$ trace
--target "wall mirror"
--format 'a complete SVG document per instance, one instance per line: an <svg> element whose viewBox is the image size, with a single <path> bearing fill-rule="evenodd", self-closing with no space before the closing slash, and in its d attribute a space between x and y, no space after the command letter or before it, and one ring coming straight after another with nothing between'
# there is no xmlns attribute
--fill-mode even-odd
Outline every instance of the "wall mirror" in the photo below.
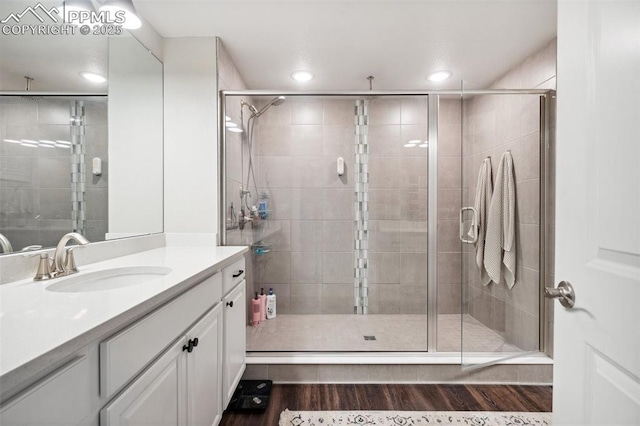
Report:
<svg viewBox="0 0 640 426"><path fill-rule="evenodd" d="M3 34L0 38L0 255L54 246L65 232L79 231L92 242L163 232L163 64L125 30L120 35L68 34L47 35L13 34L6 26L15 26L10 14L23 15L20 24L39 24L38 18L25 8L36 4L23 1L2 1L0 5L0 18ZM43 10L61 6L62 2L42 1ZM42 19L50 19L39 9Z"/></svg>

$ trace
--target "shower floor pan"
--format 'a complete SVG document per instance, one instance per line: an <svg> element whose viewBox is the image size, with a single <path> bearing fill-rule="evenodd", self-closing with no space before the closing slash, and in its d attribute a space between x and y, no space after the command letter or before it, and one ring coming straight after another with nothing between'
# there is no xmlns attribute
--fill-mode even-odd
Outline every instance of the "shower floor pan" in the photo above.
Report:
<svg viewBox="0 0 640 426"><path fill-rule="evenodd" d="M405 315L395 314L361 315L335 314L305 315L283 314L272 320L266 321L255 327L251 326L247 327L247 352L423 352L427 350L427 315ZM502 336L468 315L464 315L464 352L522 352L519 348L506 342ZM437 343L439 352L459 352L461 339L461 319L459 314L438 315L438 334Z"/></svg>

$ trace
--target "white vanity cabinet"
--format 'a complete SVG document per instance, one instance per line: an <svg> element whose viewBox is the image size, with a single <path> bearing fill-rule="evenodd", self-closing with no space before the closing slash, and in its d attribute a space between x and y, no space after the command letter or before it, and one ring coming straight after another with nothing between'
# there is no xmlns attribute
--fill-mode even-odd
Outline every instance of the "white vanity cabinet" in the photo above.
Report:
<svg viewBox="0 0 640 426"><path fill-rule="evenodd" d="M221 348L222 324L222 308L220 302L173 345L140 376L100 412L100 424L104 426L145 425L171 426L184 425L201 425L211 426L219 423L222 413L220 379L222 364Z"/></svg>
<svg viewBox="0 0 640 426"><path fill-rule="evenodd" d="M226 266L164 302L149 309L144 315L120 328L98 336L80 350L70 355L65 363L39 380L0 403L0 422L2 426L50 425L54 424L103 426L112 425L173 425L216 426L245 369L246 343L246 312L244 259L237 253L230 259L217 260Z"/></svg>

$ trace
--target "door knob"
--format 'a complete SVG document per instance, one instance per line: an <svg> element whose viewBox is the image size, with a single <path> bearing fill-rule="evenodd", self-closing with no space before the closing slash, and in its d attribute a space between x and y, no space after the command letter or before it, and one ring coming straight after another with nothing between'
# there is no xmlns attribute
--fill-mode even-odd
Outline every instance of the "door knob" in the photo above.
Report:
<svg viewBox="0 0 640 426"><path fill-rule="evenodd" d="M567 281L561 281L556 288L545 288L545 297L550 298L558 298L561 304L566 308L572 308L575 304L575 293L573 288L571 284Z"/></svg>

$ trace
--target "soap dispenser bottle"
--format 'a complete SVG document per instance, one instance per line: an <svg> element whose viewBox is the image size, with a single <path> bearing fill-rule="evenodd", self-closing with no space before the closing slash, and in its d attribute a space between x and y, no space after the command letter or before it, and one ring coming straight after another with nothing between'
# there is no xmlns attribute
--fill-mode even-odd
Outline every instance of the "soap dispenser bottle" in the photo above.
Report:
<svg viewBox="0 0 640 426"><path fill-rule="evenodd" d="M259 297L260 307L260 321L264 321L267 319L266 316L266 299L267 297L264 293L264 288L261 288Z"/></svg>
<svg viewBox="0 0 640 426"><path fill-rule="evenodd" d="M270 288L269 293L270 294L266 296L266 318L268 319L272 319L276 318L276 296L273 291L273 288Z"/></svg>
<svg viewBox="0 0 640 426"><path fill-rule="evenodd" d="M255 292L255 297L252 301L251 307L252 317L251 326L255 326L259 325L260 321L260 301L258 296L258 292Z"/></svg>

